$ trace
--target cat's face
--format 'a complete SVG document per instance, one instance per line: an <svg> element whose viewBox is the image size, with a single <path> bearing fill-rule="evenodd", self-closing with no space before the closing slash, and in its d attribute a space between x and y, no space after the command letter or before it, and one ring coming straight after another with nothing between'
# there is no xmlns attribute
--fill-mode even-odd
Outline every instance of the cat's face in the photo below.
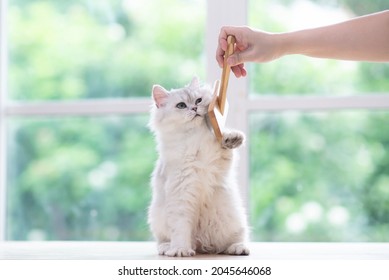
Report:
<svg viewBox="0 0 389 280"><path fill-rule="evenodd" d="M204 122L212 96L210 89L205 87L200 87L197 77L196 79L195 77L189 85L180 89L176 89L168 91L159 85L155 85L153 88L153 98L155 102L156 109L155 116L157 124L164 125L164 124L168 125L183 126L190 128L200 125Z"/></svg>

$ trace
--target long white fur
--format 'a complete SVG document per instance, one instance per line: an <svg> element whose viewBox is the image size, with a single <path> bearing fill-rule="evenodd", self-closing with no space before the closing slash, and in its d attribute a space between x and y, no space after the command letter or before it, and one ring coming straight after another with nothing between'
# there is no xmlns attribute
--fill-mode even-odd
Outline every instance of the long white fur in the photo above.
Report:
<svg viewBox="0 0 389 280"><path fill-rule="evenodd" d="M226 132L223 136L223 147L216 139L207 121L206 115L212 94L210 88L200 86L198 81L195 77L189 86L179 89L167 91L162 86L154 86L153 93L155 105L151 111L151 116L149 126L155 135L159 157L154 170L151 181L152 189L152 201L149 208L149 224L152 232L158 243L159 254L170 256L193 256L196 252L203 253L220 253L242 255L250 254L245 244L248 240L248 228L246 215L241 201L233 172L234 157L232 148L239 146L243 139L243 134L236 132ZM189 108L179 110L176 106L180 102L185 102ZM194 104L199 98L203 99L198 105ZM238 144L233 144L236 139Z"/></svg>

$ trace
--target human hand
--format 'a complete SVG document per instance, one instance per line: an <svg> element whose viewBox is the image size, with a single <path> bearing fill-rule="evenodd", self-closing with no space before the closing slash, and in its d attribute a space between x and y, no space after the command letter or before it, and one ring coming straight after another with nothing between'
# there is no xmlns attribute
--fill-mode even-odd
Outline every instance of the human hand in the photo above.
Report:
<svg viewBox="0 0 389 280"><path fill-rule="evenodd" d="M217 51L216 52L216 59L220 67L223 67L224 61L224 55L227 49L227 35L234 35L236 39L236 42L234 54L228 57L227 62L236 77L243 77L247 75L247 72L244 65L245 62L266 62L277 58L281 55L277 55L278 48L276 48L276 34L267 33L262 31L252 29L248 27L243 27L226 26L222 27L219 35Z"/></svg>

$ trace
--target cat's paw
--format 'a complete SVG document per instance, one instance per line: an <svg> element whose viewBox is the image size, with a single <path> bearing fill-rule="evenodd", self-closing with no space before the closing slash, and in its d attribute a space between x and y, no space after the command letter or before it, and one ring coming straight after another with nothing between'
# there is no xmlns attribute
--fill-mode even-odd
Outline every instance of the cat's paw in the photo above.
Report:
<svg viewBox="0 0 389 280"><path fill-rule="evenodd" d="M231 132L227 132L223 133L222 143L222 147L225 148L229 149L233 149L238 147L243 143L244 139L244 134L238 131L233 131Z"/></svg>
<svg viewBox="0 0 389 280"><path fill-rule="evenodd" d="M186 248L178 247L176 248L172 248L165 252L165 255L171 257L190 257L195 255L196 254L194 250L190 248Z"/></svg>
<svg viewBox="0 0 389 280"><path fill-rule="evenodd" d="M246 244L240 243L235 243L231 245L230 245L224 253L226 254L233 255L248 255L250 254L250 250L244 245Z"/></svg>
<svg viewBox="0 0 389 280"><path fill-rule="evenodd" d="M170 243L168 242L164 243L162 243L158 245L158 251L159 255L165 255L166 253L170 248Z"/></svg>

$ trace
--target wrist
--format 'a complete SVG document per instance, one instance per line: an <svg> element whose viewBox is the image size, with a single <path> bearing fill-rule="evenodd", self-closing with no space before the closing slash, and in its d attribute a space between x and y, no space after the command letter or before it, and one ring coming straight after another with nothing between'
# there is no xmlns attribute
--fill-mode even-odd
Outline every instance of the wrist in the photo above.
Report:
<svg viewBox="0 0 389 280"><path fill-rule="evenodd" d="M296 37L296 33L294 32L287 32L285 33L281 33L275 34L276 45L277 47L276 51L277 51L279 57L286 56L284 55L298 54L295 37Z"/></svg>

